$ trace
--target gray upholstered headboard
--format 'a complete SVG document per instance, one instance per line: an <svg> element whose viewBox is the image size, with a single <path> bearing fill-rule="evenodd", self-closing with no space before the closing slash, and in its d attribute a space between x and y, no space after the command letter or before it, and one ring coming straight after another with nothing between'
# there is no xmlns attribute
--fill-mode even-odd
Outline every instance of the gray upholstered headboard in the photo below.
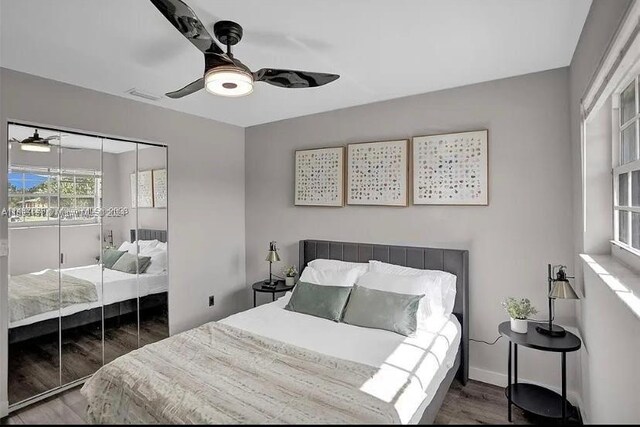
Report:
<svg viewBox="0 0 640 427"><path fill-rule="evenodd" d="M354 243L314 240L301 240L299 244L299 253L300 273L309 262L317 258L332 259L353 262L366 262L373 260L420 269L426 269L446 271L457 276L457 290L455 304L453 312L457 317L462 327L461 350L461 363L457 377L461 382L466 383L468 379L469 355L469 301L468 297L469 265L469 254L468 250L430 248L359 243Z"/></svg>
<svg viewBox="0 0 640 427"><path fill-rule="evenodd" d="M161 242L167 242L167 230L142 229L130 229L130 241L132 242L136 240L136 235L138 235L140 240L152 240L156 239Z"/></svg>

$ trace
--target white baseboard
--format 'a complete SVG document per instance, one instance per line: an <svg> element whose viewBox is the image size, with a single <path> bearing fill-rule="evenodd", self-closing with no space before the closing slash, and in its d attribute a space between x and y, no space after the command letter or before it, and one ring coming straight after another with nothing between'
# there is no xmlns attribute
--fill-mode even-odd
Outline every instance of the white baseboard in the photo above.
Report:
<svg viewBox="0 0 640 427"><path fill-rule="evenodd" d="M502 387L506 387L507 383L507 375L502 373L482 369L474 367L469 367L469 378L478 381ZM579 408L584 423L587 424L588 422L585 415L581 397L577 391L568 390L567 394L567 398L571 404ZM559 388L550 385L524 378L519 378L520 381L537 385L547 388L561 394L561 392Z"/></svg>

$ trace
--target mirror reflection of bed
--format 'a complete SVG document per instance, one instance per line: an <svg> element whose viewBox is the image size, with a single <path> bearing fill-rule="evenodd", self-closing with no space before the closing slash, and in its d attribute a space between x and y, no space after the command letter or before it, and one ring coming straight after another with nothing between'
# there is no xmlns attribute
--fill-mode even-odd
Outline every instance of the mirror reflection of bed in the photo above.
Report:
<svg viewBox="0 0 640 427"><path fill-rule="evenodd" d="M49 151L35 152L25 150L15 140L10 144L9 163L9 204L11 211L9 230L9 404L19 403L91 375L104 364L143 345L168 337L167 211L166 204L159 195L149 203L149 191L153 191L152 181L142 188L141 176L152 176L157 171L164 173L166 184L166 147L38 128L41 137L53 137ZM10 123L8 137L22 140L33 133L35 128Z"/></svg>

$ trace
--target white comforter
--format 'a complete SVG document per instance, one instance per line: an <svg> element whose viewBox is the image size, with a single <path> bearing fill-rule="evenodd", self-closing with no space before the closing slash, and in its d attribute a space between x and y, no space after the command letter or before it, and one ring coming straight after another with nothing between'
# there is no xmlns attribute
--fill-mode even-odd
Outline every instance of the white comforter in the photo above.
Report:
<svg viewBox="0 0 640 427"><path fill-rule="evenodd" d="M97 301L90 303L76 304L63 308L60 312L57 310L36 315L15 322L11 322L9 326L11 328L27 325L53 318L57 318L59 314L66 316L86 310L114 303L134 298L168 291L168 274L140 274L136 279L136 275L109 269L102 269L100 264L80 267L63 269L64 274L91 282L95 285L98 297Z"/></svg>
<svg viewBox="0 0 640 427"><path fill-rule="evenodd" d="M275 302L230 316L220 322L250 332L331 356L360 363L379 368L378 374L363 389L369 393L387 402L393 402L402 423L417 423L455 360L459 345L461 327L455 316L431 318L424 329L420 329L414 338L409 338L383 330L364 328L288 311L283 309L291 295L287 294ZM413 381L411 386L399 391L399 385L406 383L407 376L415 376L419 381Z"/></svg>

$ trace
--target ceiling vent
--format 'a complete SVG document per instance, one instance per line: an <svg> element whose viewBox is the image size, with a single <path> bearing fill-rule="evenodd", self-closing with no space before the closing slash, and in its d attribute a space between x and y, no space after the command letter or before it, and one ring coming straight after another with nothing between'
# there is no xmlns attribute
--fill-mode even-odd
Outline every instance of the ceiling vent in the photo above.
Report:
<svg viewBox="0 0 640 427"><path fill-rule="evenodd" d="M153 101L157 101L161 99L161 97L135 88L133 88L125 92L127 93L133 96L134 96L148 100Z"/></svg>

